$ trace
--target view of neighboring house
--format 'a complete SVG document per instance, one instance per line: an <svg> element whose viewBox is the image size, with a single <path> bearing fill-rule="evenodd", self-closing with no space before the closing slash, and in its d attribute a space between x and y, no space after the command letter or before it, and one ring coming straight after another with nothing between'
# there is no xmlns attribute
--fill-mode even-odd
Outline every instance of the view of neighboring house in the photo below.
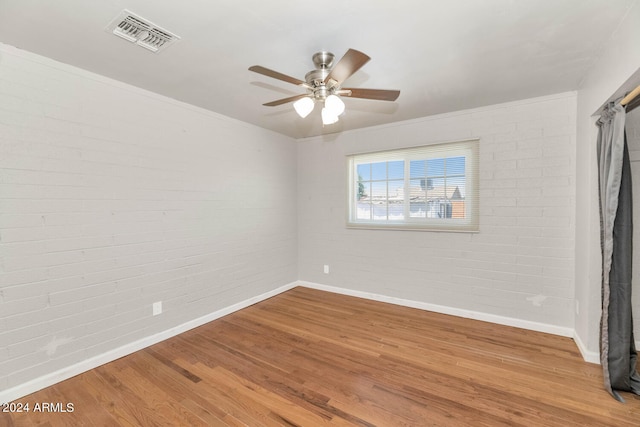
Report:
<svg viewBox="0 0 640 427"><path fill-rule="evenodd" d="M419 186L415 185L409 187L409 192L410 216L418 218L422 217L431 218L446 218L461 219L465 218L465 199L459 186L435 186L431 185L431 180L426 180L422 179ZM390 190L388 195L375 193L371 196L364 194L359 198L359 203L386 204L402 204L406 200L404 188L400 187L392 191Z"/></svg>

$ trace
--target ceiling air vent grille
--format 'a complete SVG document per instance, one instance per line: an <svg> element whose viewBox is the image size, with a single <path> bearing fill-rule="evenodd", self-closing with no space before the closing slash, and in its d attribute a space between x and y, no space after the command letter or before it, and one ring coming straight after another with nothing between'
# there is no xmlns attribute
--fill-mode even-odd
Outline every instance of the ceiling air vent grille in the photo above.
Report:
<svg viewBox="0 0 640 427"><path fill-rule="evenodd" d="M124 39L156 53L164 49L181 38L144 19L134 14L127 10L123 10L111 23L107 28L107 30Z"/></svg>

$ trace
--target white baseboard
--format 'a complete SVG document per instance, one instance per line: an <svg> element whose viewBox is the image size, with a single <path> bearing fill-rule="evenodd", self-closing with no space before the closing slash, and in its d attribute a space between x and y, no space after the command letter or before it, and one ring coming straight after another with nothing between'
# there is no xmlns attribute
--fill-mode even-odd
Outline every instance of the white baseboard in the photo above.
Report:
<svg viewBox="0 0 640 427"><path fill-rule="evenodd" d="M586 349L586 347L577 332L574 332L573 339L577 346L584 360L587 362L600 365L601 364L600 357L600 353L597 351L590 351ZM637 350L640 349L640 341L636 341L635 346Z"/></svg>
<svg viewBox="0 0 640 427"><path fill-rule="evenodd" d="M0 392L0 403L13 401L47 387L135 352L197 327L247 307L291 289L297 286L297 281L240 302L216 311L209 314L131 343L67 367Z"/></svg>
<svg viewBox="0 0 640 427"><path fill-rule="evenodd" d="M485 313L416 301L387 296L378 294L319 284L311 282L302 281L298 281L298 285L310 288L388 303L440 313L498 324L515 327L567 337L574 338L574 329L570 328L519 319Z"/></svg>
<svg viewBox="0 0 640 427"><path fill-rule="evenodd" d="M599 352L589 351L586 347L578 334L574 331L573 337L572 337L578 348L584 360L590 363L600 364L600 357Z"/></svg>

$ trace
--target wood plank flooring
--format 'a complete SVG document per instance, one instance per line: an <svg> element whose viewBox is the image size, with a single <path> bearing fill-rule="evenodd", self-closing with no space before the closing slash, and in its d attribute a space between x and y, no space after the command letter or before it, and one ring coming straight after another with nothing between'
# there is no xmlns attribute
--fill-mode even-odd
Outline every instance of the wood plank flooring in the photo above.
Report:
<svg viewBox="0 0 640 427"><path fill-rule="evenodd" d="M600 366L584 363L571 339L302 288L297 288L16 401L20 403L73 403L73 413L0 413L0 426L324 426L640 426L640 398L625 392L626 404L618 403L603 390Z"/></svg>

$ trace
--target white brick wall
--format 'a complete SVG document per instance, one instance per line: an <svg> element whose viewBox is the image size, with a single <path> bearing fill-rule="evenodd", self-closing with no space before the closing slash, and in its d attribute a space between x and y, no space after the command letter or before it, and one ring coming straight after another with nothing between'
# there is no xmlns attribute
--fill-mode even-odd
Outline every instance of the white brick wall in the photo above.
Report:
<svg viewBox="0 0 640 427"><path fill-rule="evenodd" d="M295 281L297 277L296 198L296 144L291 139L33 55L0 44L0 391L14 386ZM152 318L151 303L162 299L164 314Z"/></svg>
<svg viewBox="0 0 640 427"><path fill-rule="evenodd" d="M347 132L327 138L311 138L300 142L298 153L299 275L302 280L359 291L569 328L573 327L574 270L575 158L576 100L574 92L430 117L379 127ZM480 230L479 234L403 231L346 229L346 154L406 147L433 142L466 139L480 137ZM330 264L330 275L323 274L323 264Z"/></svg>

